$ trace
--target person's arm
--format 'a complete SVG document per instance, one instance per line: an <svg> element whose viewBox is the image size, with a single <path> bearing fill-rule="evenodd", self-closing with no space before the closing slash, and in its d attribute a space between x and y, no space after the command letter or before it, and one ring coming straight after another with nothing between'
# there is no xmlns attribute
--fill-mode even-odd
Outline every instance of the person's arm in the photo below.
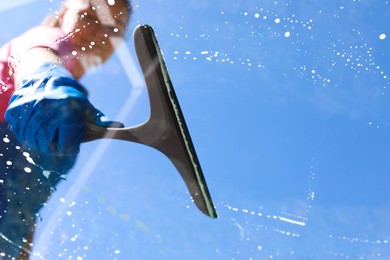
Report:
<svg viewBox="0 0 390 260"><path fill-rule="evenodd" d="M42 48L36 48L28 50L19 60L15 72L15 84L17 84L16 90L12 96L8 107L5 116L10 125L12 130L19 141L23 146L35 151L47 154L67 155L76 156L79 151L79 147L84 137L85 128L87 123L90 123L105 127L113 126L118 127L123 127L122 124L108 120L106 116L94 107L89 101L87 97L87 92L84 88L63 65L63 61L57 56L55 52Z"/></svg>
<svg viewBox="0 0 390 260"><path fill-rule="evenodd" d="M17 63L14 69L14 75L13 73L15 85L16 90L19 86L21 76L31 74L43 64L50 62L59 64L64 66L65 62L55 52L47 48L40 47L36 47L28 50L17 58ZM78 76L73 75L76 79L80 79L80 78L84 71L81 71Z"/></svg>

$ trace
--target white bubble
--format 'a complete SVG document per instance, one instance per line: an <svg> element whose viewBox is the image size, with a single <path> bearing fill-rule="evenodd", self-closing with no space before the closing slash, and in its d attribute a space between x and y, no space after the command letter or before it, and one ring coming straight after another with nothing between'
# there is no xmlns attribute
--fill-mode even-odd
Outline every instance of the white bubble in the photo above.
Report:
<svg viewBox="0 0 390 260"><path fill-rule="evenodd" d="M259 18L260 16L259 12L258 14L257 12L254 16L255 18Z"/></svg>
<svg viewBox="0 0 390 260"><path fill-rule="evenodd" d="M7 161L6 163L8 166L12 165L12 162L11 161Z"/></svg>
<svg viewBox="0 0 390 260"><path fill-rule="evenodd" d="M75 56L77 55L77 51L72 51L72 55Z"/></svg>
<svg viewBox="0 0 390 260"><path fill-rule="evenodd" d="M31 164L36 165L32 158L31 157L27 157L26 160Z"/></svg>
<svg viewBox="0 0 390 260"><path fill-rule="evenodd" d="M9 140L6 136L4 139L3 137L3 141L6 143L9 143L10 142L10 138Z"/></svg>
<svg viewBox="0 0 390 260"><path fill-rule="evenodd" d="M290 35L290 32L285 32L284 35L286 38L290 37L291 33Z"/></svg>
<svg viewBox="0 0 390 260"><path fill-rule="evenodd" d="M66 214L67 216L71 216L72 214L72 212L71 211L67 211Z"/></svg>
<svg viewBox="0 0 390 260"><path fill-rule="evenodd" d="M114 5L115 4L115 0L108 0L108 4L110 5Z"/></svg>
<svg viewBox="0 0 390 260"><path fill-rule="evenodd" d="M386 34L380 34L379 39L384 40L386 38Z"/></svg>
<svg viewBox="0 0 390 260"><path fill-rule="evenodd" d="M276 18L275 21L275 23L278 23L276 24L280 23L281 19L280 21L280 18Z"/></svg>
<svg viewBox="0 0 390 260"><path fill-rule="evenodd" d="M26 173L31 173L32 172L31 168L27 167L25 167L24 170Z"/></svg>

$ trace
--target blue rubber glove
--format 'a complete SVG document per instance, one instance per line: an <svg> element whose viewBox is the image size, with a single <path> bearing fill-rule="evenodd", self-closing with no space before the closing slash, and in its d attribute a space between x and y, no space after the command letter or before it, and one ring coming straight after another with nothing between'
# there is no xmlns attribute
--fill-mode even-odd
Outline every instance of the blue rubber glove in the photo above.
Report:
<svg viewBox="0 0 390 260"><path fill-rule="evenodd" d="M72 76L65 68L58 64L46 63L30 75L23 77L19 87L14 93L10 100L5 116L19 142L25 147L41 153L62 156L76 156L79 151L80 144L83 140L85 131L86 123L90 123L105 127L123 127L123 124L109 120L105 115L94 107L89 101L87 97L87 92Z"/></svg>

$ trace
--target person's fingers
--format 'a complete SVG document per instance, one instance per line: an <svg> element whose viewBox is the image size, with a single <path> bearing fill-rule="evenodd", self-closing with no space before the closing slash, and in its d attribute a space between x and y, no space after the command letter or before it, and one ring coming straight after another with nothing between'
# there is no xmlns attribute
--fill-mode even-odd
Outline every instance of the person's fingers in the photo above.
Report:
<svg viewBox="0 0 390 260"><path fill-rule="evenodd" d="M79 148L84 136L85 128L85 122L81 121L77 121L79 122L67 123L59 125L57 129L56 128L57 139L55 143L57 152L64 155L70 155L79 153Z"/></svg>
<svg viewBox="0 0 390 260"><path fill-rule="evenodd" d="M124 124L120 122L111 120L110 118L97 109L91 104L90 104L89 108L85 111L86 121L93 124L103 127L124 128Z"/></svg>
<svg viewBox="0 0 390 260"><path fill-rule="evenodd" d="M77 104L77 100L71 99L65 99L63 100L47 100L36 107L34 112L24 127L25 128L24 145L31 149L39 151L46 154L69 155L76 155L79 151L79 146L82 141L85 129L85 121L83 113L83 108L82 101Z"/></svg>
<svg viewBox="0 0 390 260"><path fill-rule="evenodd" d="M103 116L98 116L96 120L96 124L103 127L121 128L124 128L124 124L120 122L111 120L108 116L102 115Z"/></svg>

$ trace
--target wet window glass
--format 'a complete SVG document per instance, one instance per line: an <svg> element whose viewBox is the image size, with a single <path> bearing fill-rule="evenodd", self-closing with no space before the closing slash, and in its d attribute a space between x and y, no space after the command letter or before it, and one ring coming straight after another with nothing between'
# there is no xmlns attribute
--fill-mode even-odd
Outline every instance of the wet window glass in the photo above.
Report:
<svg viewBox="0 0 390 260"><path fill-rule="evenodd" d="M3 0L0 6L0 99L0 254L1 258L42 259L304 259L385 259L389 257L390 228L389 224L390 120L389 108L390 3L384 0L309 1L188 1L184 4L174 1L82 0ZM105 139L106 128L119 129L134 129ZM175 139L163 131L169 123L179 137ZM162 71L145 70L148 64L158 64ZM170 111L159 105L165 102L173 105ZM151 88L167 88L162 92L150 92ZM186 167L194 170L190 175L184 174ZM144 127L144 122L151 122L151 128Z"/></svg>

